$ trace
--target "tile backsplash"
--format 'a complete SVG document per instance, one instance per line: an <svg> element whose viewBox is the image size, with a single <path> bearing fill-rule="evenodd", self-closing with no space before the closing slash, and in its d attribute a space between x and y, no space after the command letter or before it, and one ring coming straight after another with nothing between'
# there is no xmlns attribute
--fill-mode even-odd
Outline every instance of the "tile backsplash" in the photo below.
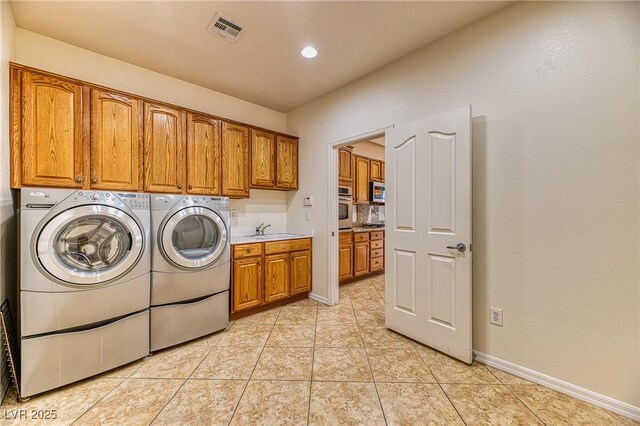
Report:
<svg viewBox="0 0 640 426"><path fill-rule="evenodd" d="M358 226L365 224L385 224L385 205L368 205L358 204L353 206L354 212L353 211L354 225Z"/></svg>

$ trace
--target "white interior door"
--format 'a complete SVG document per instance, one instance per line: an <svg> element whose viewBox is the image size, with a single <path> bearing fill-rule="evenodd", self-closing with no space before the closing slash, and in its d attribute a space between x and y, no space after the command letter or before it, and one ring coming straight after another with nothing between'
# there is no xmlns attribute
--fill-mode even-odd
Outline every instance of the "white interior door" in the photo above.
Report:
<svg viewBox="0 0 640 426"><path fill-rule="evenodd" d="M472 363L471 318L472 310L471 269L471 105L456 110L388 130L385 141L387 204L386 208L387 224L386 229L385 324L391 329L468 363Z"/></svg>

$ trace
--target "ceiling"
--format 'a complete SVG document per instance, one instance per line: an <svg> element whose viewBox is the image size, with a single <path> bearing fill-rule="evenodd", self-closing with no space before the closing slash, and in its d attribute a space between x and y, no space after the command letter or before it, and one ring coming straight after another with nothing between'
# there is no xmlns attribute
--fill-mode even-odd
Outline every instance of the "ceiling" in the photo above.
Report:
<svg viewBox="0 0 640 426"><path fill-rule="evenodd" d="M495 11L509 3L488 1L466 2L389 2L277 1L273 2L161 1L18 1L10 2L17 26L68 43L283 112L287 112L396 60L439 38ZM235 44L207 32L206 28L217 12L245 26L246 30ZM300 48L309 44L317 48L320 54L312 61L299 56Z"/></svg>

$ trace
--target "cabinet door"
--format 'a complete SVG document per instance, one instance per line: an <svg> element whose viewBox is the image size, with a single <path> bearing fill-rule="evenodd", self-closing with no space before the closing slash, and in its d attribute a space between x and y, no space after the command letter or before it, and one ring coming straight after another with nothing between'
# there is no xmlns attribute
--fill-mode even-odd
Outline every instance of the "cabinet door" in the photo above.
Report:
<svg viewBox="0 0 640 426"><path fill-rule="evenodd" d="M348 148L340 148L338 152L339 160L339 180L342 180L346 182L353 182L353 159L352 150Z"/></svg>
<svg viewBox="0 0 640 426"><path fill-rule="evenodd" d="M283 189L297 189L298 185L298 139L282 136L278 136L276 145L277 157L277 187Z"/></svg>
<svg viewBox="0 0 640 426"><path fill-rule="evenodd" d="M261 188L274 188L276 185L276 157L275 134L259 130L251 129L251 186Z"/></svg>
<svg viewBox="0 0 640 426"><path fill-rule="evenodd" d="M291 295L311 291L311 251L304 251L294 252L290 254L291 262Z"/></svg>
<svg viewBox="0 0 640 426"><path fill-rule="evenodd" d="M375 160L371 159L369 162L370 172L370 179L371 181L382 182L382 168L381 163L379 160Z"/></svg>
<svg viewBox="0 0 640 426"><path fill-rule="evenodd" d="M100 90L91 89L91 187L96 189L136 191L140 190L142 167L141 149L142 143L142 102L132 97Z"/></svg>
<svg viewBox="0 0 640 426"><path fill-rule="evenodd" d="M221 139L222 147L222 195L236 198L249 197L249 128L225 122L222 122L222 135Z"/></svg>
<svg viewBox="0 0 640 426"><path fill-rule="evenodd" d="M146 192L177 193L183 192L186 139L186 121L185 112L174 108L153 104L145 103L144 108L145 123L144 128L144 187Z"/></svg>
<svg viewBox="0 0 640 426"><path fill-rule="evenodd" d="M349 279L353 277L353 245L351 244L339 246L339 281Z"/></svg>
<svg viewBox="0 0 640 426"><path fill-rule="evenodd" d="M220 195L220 164L221 160L220 127L220 121L207 116L187 113L187 140L186 155L187 193L195 194Z"/></svg>
<svg viewBox="0 0 640 426"><path fill-rule="evenodd" d="M50 186L76 188L83 188L85 170L83 166L84 140L82 121L82 86L52 77L24 72L22 80L22 184L29 186Z"/></svg>
<svg viewBox="0 0 640 426"><path fill-rule="evenodd" d="M264 296L265 303L273 302L287 297L291 294L290 287L290 257L288 253L265 256L265 298Z"/></svg>
<svg viewBox="0 0 640 426"><path fill-rule="evenodd" d="M254 257L252 258L239 259L233 261L233 284L232 291L233 301L232 308L233 312L249 309L263 304L263 298L262 257Z"/></svg>
<svg viewBox="0 0 640 426"><path fill-rule="evenodd" d="M354 200L357 203L369 203L369 161L366 157L355 156L354 165L355 163Z"/></svg>
<svg viewBox="0 0 640 426"><path fill-rule="evenodd" d="M369 242L363 242L361 243L354 243L354 276L358 276L366 274L369 272Z"/></svg>

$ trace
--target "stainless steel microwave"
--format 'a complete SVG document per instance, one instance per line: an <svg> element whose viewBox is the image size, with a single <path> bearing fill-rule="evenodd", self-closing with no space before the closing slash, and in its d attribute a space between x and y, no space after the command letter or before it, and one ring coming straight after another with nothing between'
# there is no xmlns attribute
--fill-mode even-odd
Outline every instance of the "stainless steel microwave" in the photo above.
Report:
<svg viewBox="0 0 640 426"><path fill-rule="evenodd" d="M370 184L370 203L383 204L385 203L385 184L371 181Z"/></svg>

